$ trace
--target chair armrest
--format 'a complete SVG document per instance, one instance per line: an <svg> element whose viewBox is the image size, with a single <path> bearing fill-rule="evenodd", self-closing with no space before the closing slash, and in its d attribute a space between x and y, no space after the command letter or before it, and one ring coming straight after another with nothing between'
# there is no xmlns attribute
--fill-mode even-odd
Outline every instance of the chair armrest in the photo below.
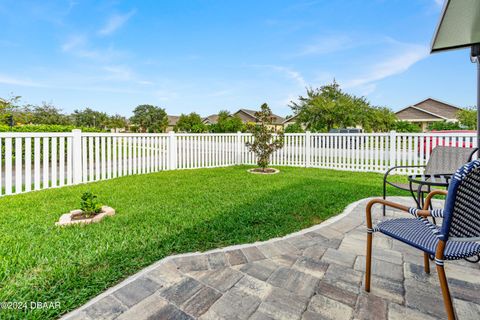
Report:
<svg viewBox="0 0 480 320"><path fill-rule="evenodd" d="M423 205L423 210L428 210L429 207L431 202L432 198L437 195L442 195L446 196L448 193L448 191L446 190L435 190L431 192L427 195L427 196L425 200L424 207Z"/></svg>
<svg viewBox="0 0 480 320"><path fill-rule="evenodd" d="M374 204L382 204L388 207L396 208L396 209L409 213L411 208L400 204L379 198L375 198L368 202L366 209L366 217L367 229L372 230L373 225L372 227L371 210ZM419 216L423 217L427 217L431 216L431 214L429 210L419 210L419 209L416 211L416 215Z"/></svg>
<svg viewBox="0 0 480 320"><path fill-rule="evenodd" d="M473 148L468 160L468 162L472 161L474 154L478 152L479 150L478 146L477 148Z"/></svg>

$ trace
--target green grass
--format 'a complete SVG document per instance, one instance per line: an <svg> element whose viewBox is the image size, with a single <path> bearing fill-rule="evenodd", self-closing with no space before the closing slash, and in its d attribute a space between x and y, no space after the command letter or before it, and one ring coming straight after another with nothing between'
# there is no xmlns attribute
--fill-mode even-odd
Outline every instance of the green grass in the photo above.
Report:
<svg viewBox="0 0 480 320"><path fill-rule="evenodd" d="M93 297L143 268L162 258L172 254L210 249L235 244L252 242L284 235L318 223L342 211L349 204L360 199L381 194L382 176L374 173L360 173L298 168L281 168L281 174L269 176L248 174L245 166L224 168L174 171L128 177L76 186L0 198L0 301L60 301L60 309L9 311L0 314L0 318L26 318L43 319L54 318L83 304ZM60 215L79 206L79 198L84 191L91 191L98 195L102 203L114 207L118 214L97 224L59 228L54 226Z"/></svg>

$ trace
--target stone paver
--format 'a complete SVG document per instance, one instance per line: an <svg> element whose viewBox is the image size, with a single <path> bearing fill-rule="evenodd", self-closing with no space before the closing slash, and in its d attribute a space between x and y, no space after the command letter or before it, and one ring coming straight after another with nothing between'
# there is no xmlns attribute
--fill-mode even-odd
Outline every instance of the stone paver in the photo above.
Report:
<svg viewBox="0 0 480 320"><path fill-rule="evenodd" d="M129 307L133 306L142 300L149 296L162 287L161 285L150 279L146 277L142 277L132 282L117 290L113 295L125 305Z"/></svg>
<svg viewBox="0 0 480 320"><path fill-rule="evenodd" d="M240 271L251 276L263 281L266 281L274 271L278 268L278 264L275 263L269 260L262 260L254 262L243 265L240 269Z"/></svg>
<svg viewBox="0 0 480 320"><path fill-rule="evenodd" d="M64 317L68 319L189 319L218 320L329 319L354 319L423 320L442 319L446 317L434 263L431 263L431 274L425 274L423 270L423 255L420 251L380 234L375 233L372 266L371 293L364 292L365 250L366 243L365 212L366 201L361 201L341 218L335 217L334 223L326 222L297 234L261 243L227 248L201 254L196 253L167 258L96 298L84 306ZM480 264L472 264L462 261L446 262L446 271L459 320L480 319ZM408 216L388 209L385 219L381 214L381 206L374 210L374 221ZM397 198L391 200L411 205L410 198Z"/></svg>
<svg viewBox="0 0 480 320"><path fill-rule="evenodd" d="M233 266L247 263L248 262L247 259L242 251L237 249L238 250L234 250L226 252L226 255L231 266L232 265Z"/></svg>
<svg viewBox="0 0 480 320"><path fill-rule="evenodd" d="M216 252L207 255L207 258L210 268L213 269L223 268L229 266L225 253L221 252Z"/></svg>
<svg viewBox="0 0 480 320"><path fill-rule="evenodd" d="M322 295L315 295L309 303L308 310L318 314L320 316L316 319L346 320L351 319L353 314L353 308L347 305Z"/></svg>

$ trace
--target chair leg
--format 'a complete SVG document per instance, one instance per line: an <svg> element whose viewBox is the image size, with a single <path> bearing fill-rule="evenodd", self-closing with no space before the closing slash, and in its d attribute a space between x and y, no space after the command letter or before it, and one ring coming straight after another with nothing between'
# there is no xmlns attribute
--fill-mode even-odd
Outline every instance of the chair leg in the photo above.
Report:
<svg viewBox="0 0 480 320"><path fill-rule="evenodd" d="M368 232L367 236L367 247L366 264L365 283L365 290L366 292L370 292L370 288L371 270L372 249L372 247L373 234Z"/></svg>
<svg viewBox="0 0 480 320"><path fill-rule="evenodd" d="M454 311L453 305L449 289L443 265L438 265L437 263L436 267L443 296L445 307L447 314L449 320L455 320L456 318Z"/></svg>
<svg viewBox="0 0 480 320"><path fill-rule="evenodd" d="M430 272L430 264L429 255L426 253L424 253L424 269L425 273L429 274Z"/></svg>
<svg viewBox="0 0 480 320"><path fill-rule="evenodd" d="M383 187L383 200L386 200L386 194L387 190L386 185L386 178L384 178ZM383 216L386 216L386 206L387 205L383 204Z"/></svg>

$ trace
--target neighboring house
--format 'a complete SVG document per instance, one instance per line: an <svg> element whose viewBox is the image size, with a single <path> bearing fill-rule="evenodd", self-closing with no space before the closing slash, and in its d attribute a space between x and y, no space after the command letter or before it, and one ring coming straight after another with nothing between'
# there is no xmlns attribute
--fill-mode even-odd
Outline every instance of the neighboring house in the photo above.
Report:
<svg viewBox="0 0 480 320"><path fill-rule="evenodd" d="M295 124L296 122L297 115L295 115L291 117L284 120L282 124L283 124L284 128L286 128L290 125Z"/></svg>
<svg viewBox="0 0 480 320"><path fill-rule="evenodd" d="M204 118L203 118L202 122L207 125L216 124L218 122L218 118L219 118L218 114L213 114L208 116Z"/></svg>
<svg viewBox="0 0 480 320"><path fill-rule="evenodd" d="M258 123L258 118L254 114L258 111L246 109L241 109L236 112L232 115L237 116L241 119L243 123ZM272 126L275 131L279 131L283 130L283 122L286 120L282 117L274 114L272 114L273 117Z"/></svg>
<svg viewBox="0 0 480 320"><path fill-rule="evenodd" d="M178 116L171 115L167 115L168 121L168 125L166 129L166 132L174 131L174 128L178 121L180 117Z"/></svg>
<svg viewBox="0 0 480 320"><path fill-rule="evenodd" d="M434 122L443 121L454 122L458 122L457 113L461 108L432 98L428 98L415 104L402 109L396 113L397 118L400 120L414 123L420 126L423 132L427 131L429 126Z"/></svg>

